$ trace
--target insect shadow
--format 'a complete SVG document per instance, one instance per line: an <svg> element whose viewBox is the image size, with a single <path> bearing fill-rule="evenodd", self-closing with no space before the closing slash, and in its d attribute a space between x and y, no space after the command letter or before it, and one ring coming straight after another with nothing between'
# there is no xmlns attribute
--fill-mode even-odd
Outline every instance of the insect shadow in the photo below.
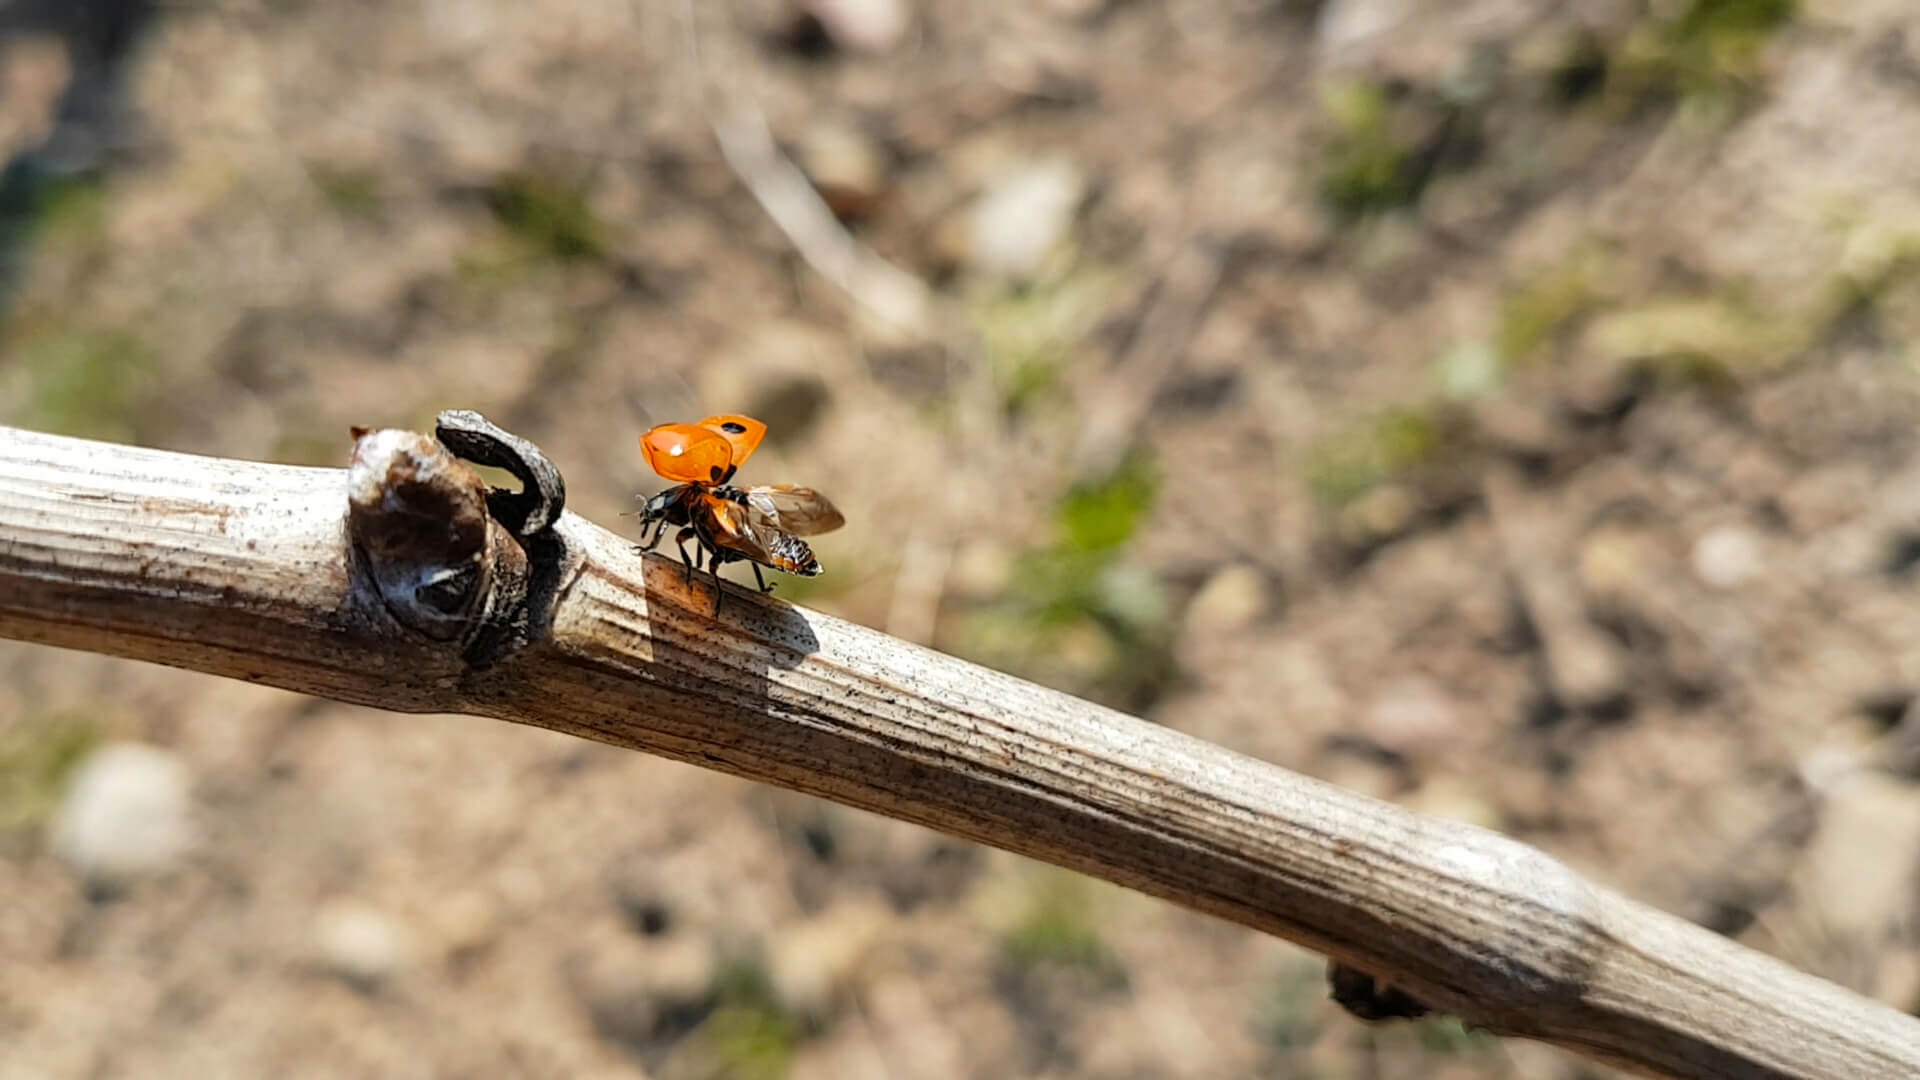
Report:
<svg viewBox="0 0 1920 1080"><path fill-rule="evenodd" d="M723 646L728 652L730 661L743 654L761 658L770 666L791 668L819 650L820 643L807 614L769 592L729 581L708 571L690 575L683 563L670 552L633 552L640 559L648 604L648 620L656 643L710 655Z"/></svg>

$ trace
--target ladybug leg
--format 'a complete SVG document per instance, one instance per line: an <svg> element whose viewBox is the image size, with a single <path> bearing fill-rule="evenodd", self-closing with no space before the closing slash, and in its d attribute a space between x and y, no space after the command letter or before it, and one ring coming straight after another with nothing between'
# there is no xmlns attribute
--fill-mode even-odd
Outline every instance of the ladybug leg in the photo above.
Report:
<svg viewBox="0 0 1920 1080"><path fill-rule="evenodd" d="M768 593L772 591L774 586L766 582L762 572L760 566L756 561L751 564L759 589L763 593Z"/></svg>
<svg viewBox="0 0 1920 1080"><path fill-rule="evenodd" d="M676 536L676 544L679 548L685 565L685 584L690 586L693 573L697 566L697 559L689 555L686 546L687 540L697 538L697 533L691 528L682 528Z"/></svg>
<svg viewBox="0 0 1920 1080"><path fill-rule="evenodd" d="M715 549L710 551L707 569L713 580L714 603L712 611L712 616L717 618L722 606L724 594L722 587L723 580L717 571L723 562L719 550Z"/></svg>
<svg viewBox="0 0 1920 1080"><path fill-rule="evenodd" d="M717 618L722 602L722 579L718 572L719 566L723 564L722 552L718 545L713 543L705 531L696 520L693 528L702 548L708 555L707 570L714 582L714 606L712 614ZM689 573L689 584L692 577Z"/></svg>

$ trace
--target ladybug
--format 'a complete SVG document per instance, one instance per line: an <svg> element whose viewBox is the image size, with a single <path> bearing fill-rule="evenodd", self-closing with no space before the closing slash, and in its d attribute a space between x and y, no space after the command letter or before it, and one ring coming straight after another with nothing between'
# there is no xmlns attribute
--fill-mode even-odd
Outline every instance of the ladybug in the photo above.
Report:
<svg viewBox="0 0 1920 1080"><path fill-rule="evenodd" d="M640 512L643 541L638 550L649 551L658 545L669 525L680 527L676 537L690 582L704 552L708 571L715 579L715 614L720 607L719 566L742 560L752 566L761 592L772 591L760 570L763 566L800 576L815 577L823 571L804 537L827 533L844 525L844 516L827 498L811 488L789 485L729 486L734 474L759 446L768 428L762 421L736 414L721 414L693 424L663 424L646 431L639 440L644 455L655 472L676 485L649 498ZM687 541L697 541L697 552L689 554Z"/></svg>

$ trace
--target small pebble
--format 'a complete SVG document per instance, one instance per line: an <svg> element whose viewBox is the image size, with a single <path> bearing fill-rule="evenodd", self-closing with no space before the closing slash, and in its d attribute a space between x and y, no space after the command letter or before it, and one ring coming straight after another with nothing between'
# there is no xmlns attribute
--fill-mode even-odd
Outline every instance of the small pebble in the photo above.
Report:
<svg viewBox="0 0 1920 1080"><path fill-rule="evenodd" d="M1554 453L1565 439L1566 433L1547 407L1531 402L1523 402L1509 396L1490 396L1478 400L1473 407L1473 418L1481 436L1490 446L1504 453L1525 458L1546 459Z"/></svg>
<svg viewBox="0 0 1920 1080"><path fill-rule="evenodd" d="M1002 542L988 538L979 538L963 543L957 550L948 571L947 586L952 593L964 599L980 599L994 597L1004 593L1013 578L1014 556Z"/></svg>
<svg viewBox="0 0 1920 1080"><path fill-rule="evenodd" d="M1583 539L1578 549L1576 569L1581 587L1588 597L1616 599L1634 594L1657 564L1653 561L1641 534L1631 529L1602 526Z"/></svg>
<svg viewBox="0 0 1920 1080"><path fill-rule="evenodd" d="M444 898L433 911L433 924L444 952L449 957L471 956L487 948L497 940L502 930L503 917L498 902L480 890L465 890Z"/></svg>
<svg viewBox="0 0 1920 1080"><path fill-rule="evenodd" d="M1407 488L1398 484L1382 484L1341 508L1336 521L1336 530L1341 541L1354 548L1366 548L1398 536L1414 524L1419 509Z"/></svg>
<svg viewBox="0 0 1920 1080"><path fill-rule="evenodd" d="M888 167L883 150L861 130L841 124L820 123L807 133L800 150L801 164L817 191L841 221L856 221L873 216L886 196L889 183Z"/></svg>
<svg viewBox="0 0 1920 1080"><path fill-rule="evenodd" d="M1867 770L1830 782L1822 794L1820 827L1807 849L1796 892L1807 900L1807 910L1819 913L1823 931L1854 934L1861 940L1874 940L1888 928L1902 924L1911 912L1913 874L1920 865L1920 788Z"/></svg>
<svg viewBox="0 0 1920 1080"><path fill-rule="evenodd" d="M1259 620L1268 610L1269 594L1266 577L1259 568L1247 563L1236 563L1225 566L1213 573L1195 594L1187 607L1185 618L1187 633L1200 640L1241 631Z"/></svg>
<svg viewBox="0 0 1920 1080"><path fill-rule="evenodd" d="M577 956L569 966L570 980L600 1035L614 1042L635 1047L647 1047L684 1033L686 1024L697 1024L710 1008L721 958L713 945L702 936L688 935L669 940L626 937L604 942Z"/></svg>
<svg viewBox="0 0 1920 1080"><path fill-rule="evenodd" d="M1500 810L1486 799L1477 785L1459 779L1437 776L1427 779L1417 790L1398 800L1405 808L1424 815L1496 830L1502 829L1504 823Z"/></svg>
<svg viewBox="0 0 1920 1080"><path fill-rule="evenodd" d="M1425 678L1411 677L1394 681L1385 687L1365 714L1364 733L1381 746L1408 758L1421 758L1444 750L1461 735L1458 712L1449 696L1437 685Z"/></svg>
<svg viewBox="0 0 1920 1080"><path fill-rule="evenodd" d="M1697 540L1692 549L1691 560L1695 574L1706 584L1717 589L1732 589L1757 577L1765 567L1760 538L1751 530L1737 526L1721 526L1708 531Z"/></svg>
<svg viewBox="0 0 1920 1080"><path fill-rule="evenodd" d="M1007 174L989 187L974 206L968 223L967 258L973 269L986 275L1014 279L1032 278L1042 269L1051 253L1068 237L1074 214L1083 195L1085 182L1080 170L1066 159L1056 158L1034 162Z"/></svg>
<svg viewBox="0 0 1920 1080"><path fill-rule="evenodd" d="M155 747L134 743L113 743L100 747L80 765L51 824L51 850L94 888L112 888L172 868L189 852L195 841L187 767L173 754Z"/></svg>
<svg viewBox="0 0 1920 1080"><path fill-rule="evenodd" d="M321 964L328 971L364 989L371 989L389 980L406 966L411 957L411 938L406 928L383 912L357 901L340 901L329 905L320 912L315 928L315 944Z"/></svg>
<svg viewBox="0 0 1920 1080"><path fill-rule="evenodd" d="M1045 6L1049 13L1057 18L1076 21L1088 21L1104 13L1108 7L1108 0L1048 0Z"/></svg>
<svg viewBox="0 0 1920 1080"><path fill-rule="evenodd" d="M771 941L767 967L776 995L786 1007L803 1016L826 1019L855 980L892 917L884 906L874 902L851 901L838 904L818 918L782 931Z"/></svg>
<svg viewBox="0 0 1920 1080"><path fill-rule="evenodd" d="M802 9L816 20L836 45L851 52L880 54L890 51L903 39L911 25L912 13L905 0L803 0Z"/></svg>
<svg viewBox="0 0 1920 1080"><path fill-rule="evenodd" d="M1506 376L1506 368L1498 351L1488 342L1475 340L1456 343L1441 354L1436 363L1436 373L1443 395L1454 400L1471 400L1485 397L1498 389Z"/></svg>
<svg viewBox="0 0 1920 1080"><path fill-rule="evenodd" d="M1548 651L1547 664L1549 682L1556 699L1567 708L1582 712L1609 713L1624 707L1630 700L1632 686L1625 658L1610 638L1584 623L1554 636Z"/></svg>

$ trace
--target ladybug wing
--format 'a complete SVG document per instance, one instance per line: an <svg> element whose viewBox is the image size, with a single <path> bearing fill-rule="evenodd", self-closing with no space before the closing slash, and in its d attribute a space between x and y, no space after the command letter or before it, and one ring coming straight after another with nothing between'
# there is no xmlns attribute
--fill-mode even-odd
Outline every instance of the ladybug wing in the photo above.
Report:
<svg viewBox="0 0 1920 1080"><path fill-rule="evenodd" d="M640 443L649 465L663 478L678 483L719 484L729 476L735 463L731 444L718 433L701 426L682 424L668 424L652 428L641 436Z"/></svg>
<svg viewBox="0 0 1920 1080"><path fill-rule="evenodd" d="M822 571L809 546L795 535L758 518L751 509L720 497L710 497L702 501L700 508L701 522L713 544L738 558L744 558L787 573L803 576L816 576Z"/></svg>
<svg viewBox="0 0 1920 1080"><path fill-rule="evenodd" d="M823 495L811 488L788 485L746 487L744 493L750 521L800 537L820 535L840 528L845 522L843 514Z"/></svg>
<svg viewBox="0 0 1920 1080"><path fill-rule="evenodd" d="M759 420L739 414L719 414L701 420L698 426L714 432L726 440L732 450L731 464L736 468L744 464L762 442L767 431L767 425Z"/></svg>

